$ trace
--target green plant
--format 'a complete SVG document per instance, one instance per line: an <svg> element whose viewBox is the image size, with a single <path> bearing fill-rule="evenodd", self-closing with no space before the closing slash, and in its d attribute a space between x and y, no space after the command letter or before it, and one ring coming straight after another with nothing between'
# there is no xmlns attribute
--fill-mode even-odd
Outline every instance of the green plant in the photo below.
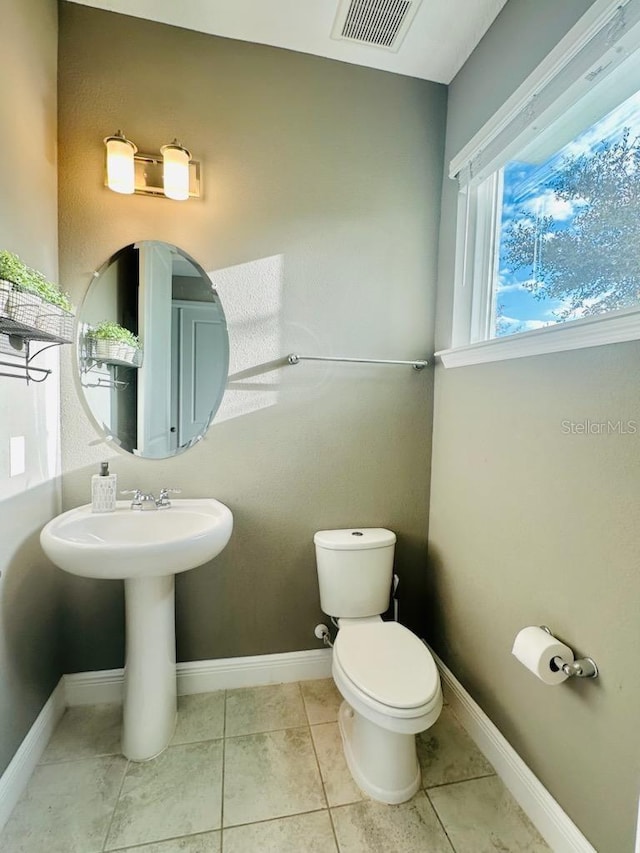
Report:
<svg viewBox="0 0 640 853"><path fill-rule="evenodd" d="M72 312L73 308L68 295L62 292L58 286L48 281L42 273L29 267L21 261L18 256L6 250L0 250L0 278L9 281L16 290L36 295L44 301L55 305L65 311Z"/></svg>
<svg viewBox="0 0 640 853"><path fill-rule="evenodd" d="M118 342L127 344L136 348L140 346L137 336L117 323L110 321L104 321L87 331L87 337L96 340L105 340Z"/></svg>
<svg viewBox="0 0 640 853"><path fill-rule="evenodd" d="M37 287L37 292L41 299L58 307L67 312L72 312L73 308L69 296L63 292L55 285L44 279Z"/></svg>

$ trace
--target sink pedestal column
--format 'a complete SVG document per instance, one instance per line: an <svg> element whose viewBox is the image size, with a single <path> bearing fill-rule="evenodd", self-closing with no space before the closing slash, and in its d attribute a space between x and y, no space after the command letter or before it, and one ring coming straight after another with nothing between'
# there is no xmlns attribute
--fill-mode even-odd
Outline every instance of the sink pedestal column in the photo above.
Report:
<svg viewBox="0 0 640 853"><path fill-rule="evenodd" d="M175 577L171 575L158 577L125 579L126 635L122 749L125 756L133 761L143 761L153 758L166 748L174 732L177 708L175 633Z"/></svg>

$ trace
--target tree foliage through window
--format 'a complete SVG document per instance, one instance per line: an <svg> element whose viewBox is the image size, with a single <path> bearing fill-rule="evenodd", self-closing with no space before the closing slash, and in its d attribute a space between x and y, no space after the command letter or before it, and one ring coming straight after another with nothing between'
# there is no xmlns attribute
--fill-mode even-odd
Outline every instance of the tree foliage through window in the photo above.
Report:
<svg viewBox="0 0 640 853"><path fill-rule="evenodd" d="M526 270L529 278L521 285L538 299L561 300L562 306L555 312L557 321L597 314L634 305L640 301L640 137L632 137L630 128L625 127L620 138L578 156L564 157L549 186L557 201L570 205L573 213L568 219L558 219L551 215L532 216L530 211L523 209L514 216L505 228L502 258L514 270Z"/></svg>

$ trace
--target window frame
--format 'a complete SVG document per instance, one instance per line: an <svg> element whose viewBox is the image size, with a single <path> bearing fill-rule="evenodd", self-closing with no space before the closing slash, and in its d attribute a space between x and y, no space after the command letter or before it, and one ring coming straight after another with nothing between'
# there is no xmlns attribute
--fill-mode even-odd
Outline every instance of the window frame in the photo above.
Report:
<svg viewBox="0 0 640 853"><path fill-rule="evenodd" d="M567 102L576 104L590 88L593 80L606 78L632 52L640 49L640 0L627 0L613 5L609 0L597 0L581 19L488 122L451 161L450 178L457 178L460 184L457 209L453 315L451 347L434 353L447 368L640 339L640 305L505 336L491 337L495 321L495 289L493 285L499 247L501 209L498 204L502 191L502 166L540 132L551 125L567 108Z"/></svg>

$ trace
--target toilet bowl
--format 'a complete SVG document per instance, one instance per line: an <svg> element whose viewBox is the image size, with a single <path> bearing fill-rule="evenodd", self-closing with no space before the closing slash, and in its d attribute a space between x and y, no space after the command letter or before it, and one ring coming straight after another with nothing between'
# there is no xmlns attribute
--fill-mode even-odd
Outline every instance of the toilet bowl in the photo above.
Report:
<svg viewBox="0 0 640 853"><path fill-rule="evenodd" d="M410 799L420 786L420 770L414 736L434 724L442 709L442 694L439 674L429 650L411 631L397 622L385 622L381 618L389 603L396 534L383 528L356 529L321 531L314 536L322 610L336 619L339 630L333 647L332 674L336 685L343 698L338 720L347 764L356 783L371 798L389 804L397 804Z"/></svg>
<svg viewBox="0 0 640 853"><path fill-rule="evenodd" d="M442 693L438 672L430 652L410 630L395 622L377 620L339 620L339 629L333 651L332 674L337 687L344 700L339 713L339 725L346 761L352 776L360 788L373 799L390 804L401 803L411 798L420 787L421 773L416 750L415 735L427 729L437 720L442 708Z"/></svg>

